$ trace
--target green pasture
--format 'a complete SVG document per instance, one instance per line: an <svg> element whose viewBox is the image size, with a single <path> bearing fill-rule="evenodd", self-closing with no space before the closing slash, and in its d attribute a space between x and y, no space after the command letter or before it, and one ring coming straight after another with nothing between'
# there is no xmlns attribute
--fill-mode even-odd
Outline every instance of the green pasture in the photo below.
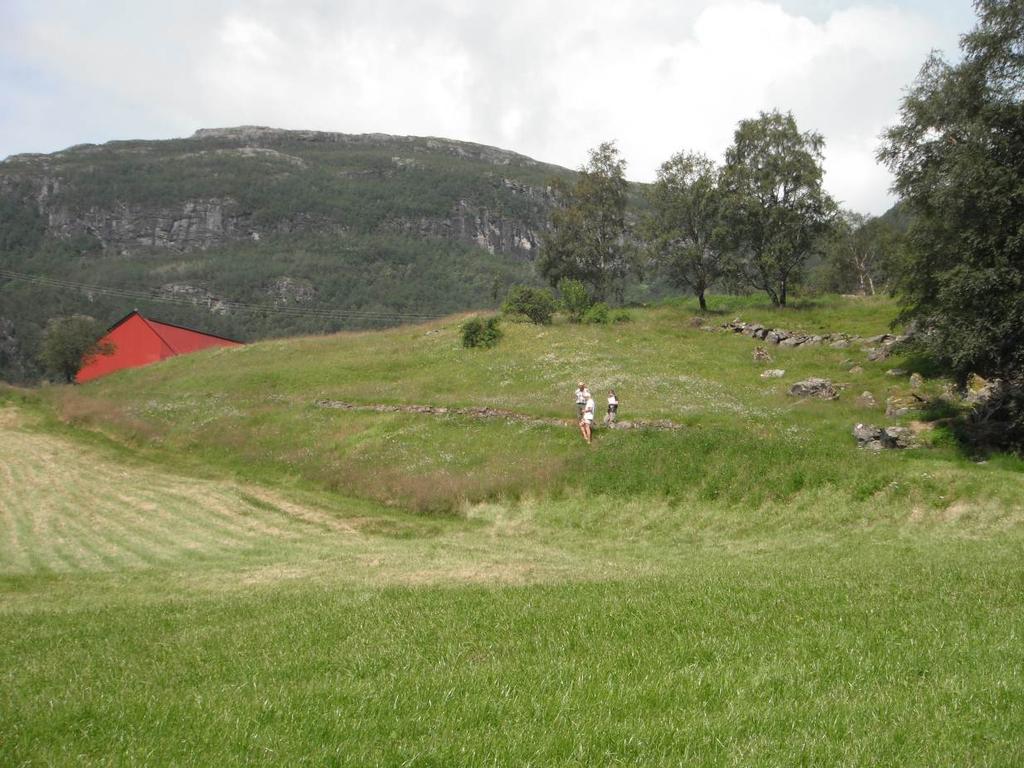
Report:
<svg viewBox="0 0 1024 768"><path fill-rule="evenodd" d="M399 765L1016 766L1024 759L1024 560L1022 463L994 455L983 464L964 456L941 425L922 432L923 448L875 455L858 451L849 432L853 422L897 423L853 403L859 392L904 393L910 384L886 370L918 364L903 357L869 364L860 348L769 349L785 378L762 381L749 338L694 328L692 304L682 302L632 311L632 322L604 327L506 325L506 336L495 350L462 350L455 320L382 332L279 341L179 358L80 387L0 391L0 765ZM679 430L604 431L587 447L569 425L317 407L316 401L503 408L532 417L572 417L571 387L578 378L619 391L624 419L670 419ZM712 325L738 316L796 330L882 334L896 311L889 302L833 298L781 312L755 299L713 299ZM847 384L837 402L802 402L786 395L789 383L812 374ZM945 382L927 379L925 391L940 392Z"/></svg>

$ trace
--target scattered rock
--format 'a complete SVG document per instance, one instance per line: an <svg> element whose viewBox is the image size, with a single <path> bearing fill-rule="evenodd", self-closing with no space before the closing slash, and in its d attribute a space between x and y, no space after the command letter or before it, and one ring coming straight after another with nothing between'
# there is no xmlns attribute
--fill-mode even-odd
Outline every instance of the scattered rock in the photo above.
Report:
<svg viewBox="0 0 1024 768"><path fill-rule="evenodd" d="M838 393L835 387L830 380L821 378L810 378L794 383L789 391L790 395L798 397L812 397L827 400L833 400L838 398Z"/></svg>
<svg viewBox="0 0 1024 768"><path fill-rule="evenodd" d="M899 377L904 376L908 373L905 369L899 368L893 368L886 371L886 375L892 377Z"/></svg>
<svg viewBox="0 0 1024 768"><path fill-rule="evenodd" d="M864 370L861 366L857 365L851 367L848 372L851 374L856 375L862 374Z"/></svg>
<svg viewBox="0 0 1024 768"><path fill-rule="evenodd" d="M867 424L856 424L853 429L853 434L860 448L878 451L884 449L906 449L916 447L917 443L913 431L906 427L893 426L884 428Z"/></svg>
<svg viewBox="0 0 1024 768"><path fill-rule="evenodd" d="M924 379L920 374L915 372L910 377L910 385L912 389L916 390L920 390L924 385Z"/></svg>
<svg viewBox="0 0 1024 768"><path fill-rule="evenodd" d="M768 352L762 347L759 346L754 348L753 359L756 362L771 362L772 358Z"/></svg>
<svg viewBox="0 0 1024 768"><path fill-rule="evenodd" d="M925 399L915 394L911 393L910 395L894 395L887 398L886 403L886 416L896 418L904 416L915 410L922 408L926 402Z"/></svg>
<svg viewBox="0 0 1024 768"><path fill-rule="evenodd" d="M914 432L909 427L891 426L883 429L883 446L889 448L904 449L914 447L916 443Z"/></svg>
<svg viewBox="0 0 1024 768"><path fill-rule="evenodd" d="M779 378L784 377L785 371L781 369L769 369L762 372L759 376L763 379Z"/></svg>
<svg viewBox="0 0 1024 768"><path fill-rule="evenodd" d="M704 318L697 316L693 316L688 321L690 326L696 328L702 327L705 323Z"/></svg>
<svg viewBox="0 0 1024 768"><path fill-rule="evenodd" d="M782 339L779 343L780 346L785 347L795 347L799 346L804 343L805 337L795 336L789 336L789 337Z"/></svg>
<svg viewBox="0 0 1024 768"><path fill-rule="evenodd" d="M873 408L877 406L877 402L871 391L865 391L855 400L857 407L864 408Z"/></svg>
<svg viewBox="0 0 1024 768"><path fill-rule="evenodd" d="M843 339L839 339L839 340L832 342L829 346L834 349L844 349L850 347L850 341Z"/></svg>
<svg viewBox="0 0 1024 768"><path fill-rule="evenodd" d="M858 447L870 450L880 451L883 447L882 441L883 431L880 427L858 423L853 428L853 435L857 441Z"/></svg>
<svg viewBox="0 0 1024 768"><path fill-rule="evenodd" d="M872 348L867 351L867 359L872 362L884 360L890 356L890 349L883 347L879 347L877 348Z"/></svg>
<svg viewBox="0 0 1024 768"><path fill-rule="evenodd" d="M438 416L461 416L479 419L500 419L512 423L518 423L539 426L575 426L575 420L571 420L547 417L536 417L503 409L487 407L452 407L406 404L359 404L327 399L319 399L313 402L318 408L385 413L403 413ZM608 426L615 429L651 430L670 431L684 429L683 425L664 419L659 420L634 420L618 421Z"/></svg>

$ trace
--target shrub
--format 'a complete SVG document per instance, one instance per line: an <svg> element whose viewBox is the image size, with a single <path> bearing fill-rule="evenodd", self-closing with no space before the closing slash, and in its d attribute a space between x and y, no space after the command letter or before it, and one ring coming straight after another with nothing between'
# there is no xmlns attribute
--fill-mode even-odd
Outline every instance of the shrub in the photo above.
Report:
<svg viewBox="0 0 1024 768"><path fill-rule="evenodd" d="M504 334L498 326L500 320L496 317L491 317L485 320L478 318L472 318L464 322L460 327L462 345L467 348L490 348L495 346Z"/></svg>
<svg viewBox="0 0 1024 768"><path fill-rule="evenodd" d="M537 324L549 324L557 306L555 299L549 290L520 285L512 288L508 294L502 306L502 311L507 314L524 316L531 322Z"/></svg>
<svg viewBox="0 0 1024 768"><path fill-rule="evenodd" d="M581 281L564 277L558 284L558 289L562 297L562 306L567 315L570 322L575 323L581 322L586 312L591 306L591 299L585 286Z"/></svg>
<svg viewBox="0 0 1024 768"><path fill-rule="evenodd" d="M618 309L611 313L611 323L617 323L630 322L632 318L628 311L624 309Z"/></svg>
<svg viewBox="0 0 1024 768"><path fill-rule="evenodd" d="M583 321L589 324L607 324L610 320L610 311L607 305L601 301L592 305L586 312L583 317Z"/></svg>

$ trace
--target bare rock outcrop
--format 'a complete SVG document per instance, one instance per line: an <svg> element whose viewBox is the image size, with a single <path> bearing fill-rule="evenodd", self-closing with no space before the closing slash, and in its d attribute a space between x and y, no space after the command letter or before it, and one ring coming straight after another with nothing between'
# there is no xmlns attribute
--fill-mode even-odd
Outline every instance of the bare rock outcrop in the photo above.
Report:
<svg viewBox="0 0 1024 768"><path fill-rule="evenodd" d="M485 206L478 206L466 200L460 200L446 218L424 217L417 219L397 219L385 225L385 229L402 234L453 240L476 244L494 253L504 253L526 259L534 259L539 249L541 233L522 221L496 214Z"/></svg>

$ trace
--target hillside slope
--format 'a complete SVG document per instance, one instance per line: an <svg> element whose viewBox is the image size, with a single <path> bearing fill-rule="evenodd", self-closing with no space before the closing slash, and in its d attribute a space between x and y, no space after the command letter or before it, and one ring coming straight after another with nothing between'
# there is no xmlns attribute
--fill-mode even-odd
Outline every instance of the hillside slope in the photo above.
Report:
<svg viewBox="0 0 1024 768"><path fill-rule="evenodd" d="M693 327L691 302L632 312L632 322L611 326L511 325L496 349L469 351L458 346L457 317L395 329L263 342L184 356L79 386L0 391L0 637L6 663L0 674L0 763L6 765L217 764L645 766L852 765L1019 765L1024 757L1024 613L1019 609L1024 580L1024 463L1001 456L980 464L961 455L940 424L922 435L923 448L874 454L854 447L851 425L923 421L925 413L887 419L884 398L909 393L913 359L868 360L863 346L768 347L783 378L762 379L749 336ZM778 311L754 299L714 298L718 324L735 316L793 330L882 334L896 309L890 301L831 298ZM571 424L573 385L584 377L598 395L615 385L624 419L670 420L659 428L601 431L588 447ZM842 388L837 400L819 401L787 395L794 380L825 375ZM945 382L926 379L920 391L934 395ZM866 389L880 404L857 404Z"/></svg>
<svg viewBox="0 0 1024 768"><path fill-rule="evenodd" d="M0 379L24 380L35 374L34 354L42 327L50 316L82 311L110 323L136 306L164 319L246 339L393 324L415 314L442 314L488 304L511 283L534 280L532 265L552 202L546 182L571 171L492 147L434 138L342 134L245 127L201 130L190 138L161 141L116 141L101 145L81 145L48 155L16 155L0 163L0 268L123 290L124 296L64 291L0 277ZM224 301L297 309L292 312L258 312L229 309ZM302 312L303 307L326 307L348 312L327 317Z"/></svg>
<svg viewBox="0 0 1024 768"><path fill-rule="evenodd" d="M818 502L824 492L846 510L878 507L908 515L914 507L946 509L996 467L979 468L958 455L954 442L935 429L922 437L933 449L872 455L857 449L850 433L855 422L890 424L923 418L920 412L889 420L884 413L888 396L910 398L908 375L890 376L888 369L913 367L914 361L895 358L871 362L862 348L771 347L772 366L786 371L781 379L760 378L764 365L752 361L752 338L691 327L687 303L633 312L633 321L609 326L539 326L504 323L506 336L495 350L465 350L458 344L458 318L386 331L279 340L182 357L56 392L67 418L111 429L257 478L291 478L316 487L419 510L457 510L464 504L522 494L557 494L578 489L630 498L636 495L748 508ZM801 309L771 310L758 299L715 297L716 306L771 325L816 332L840 330L868 337L888 330L896 306L883 299L827 299ZM680 428L604 432L592 448L583 444L571 423L572 391L579 378L588 381L599 402L612 386L622 401L622 419L671 422ZM813 375L832 379L842 389L837 401L796 399L786 393L793 382ZM1012 473L990 488L999 498L1020 482ZM867 389L878 404L863 408L856 400ZM473 414L479 408L499 409L517 416ZM1014 515L1016 507L998 502L999 514ZM938 393L944 384L933 380L925 389ZM417 406L470 411L427 412Z"/></svg>

